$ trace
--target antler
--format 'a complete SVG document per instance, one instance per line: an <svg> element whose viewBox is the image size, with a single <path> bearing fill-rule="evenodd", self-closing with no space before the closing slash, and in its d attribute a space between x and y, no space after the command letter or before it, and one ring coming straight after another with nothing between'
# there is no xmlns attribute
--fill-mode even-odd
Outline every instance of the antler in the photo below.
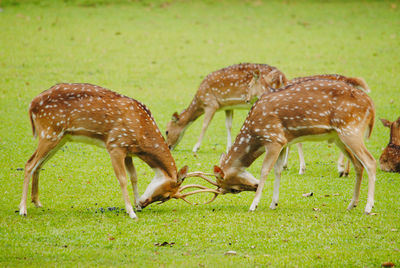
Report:
<svg viewBox="0 0 400 268"><path fill-rule="evenodd" d="M194 171L196 172L187 173L186 179L188 177L199 177L204 179L215 186L219 186L216 181L213 181L209 178L205 176L215 176L214 174L201 172L202 171Z"/></svg>
<svg viewBox="0 0 400 268"><path fill-rule="evenodd" d="M178 196L175 198L181 199L188 203L192 205L197 205L190 202L185 198L188 196L193 195L198 193L202 193L209 192L214 194L213 198L210 200L201 204L208 204L214 201L219 194L221 194L221 193L218 189L214 189L208 188L205 186L197 184L191 184L180 187L176 196ZM192 172L187 174L186 178L189 177L198 177L202 178L211 184L218 187L218 183L214 181L207 177L207 175L210 176L214 176L214 174L212 174L204 173L200 171L195 171L197 172ZM180 193L184 190L185 190L189 188L199 188L199 190L192 191L187 193Z"/></svg>

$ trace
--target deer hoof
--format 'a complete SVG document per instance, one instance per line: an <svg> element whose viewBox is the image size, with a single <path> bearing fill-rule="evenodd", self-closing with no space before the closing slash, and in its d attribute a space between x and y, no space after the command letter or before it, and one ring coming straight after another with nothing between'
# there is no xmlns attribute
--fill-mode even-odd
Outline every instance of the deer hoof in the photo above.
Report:
<svg viewBox="0 0 400 268"><path fill-rule="evenodd" d="M272 202L270 206L270 209L276 209L276 208L278 205L278 203L274 202Z"/></svg>

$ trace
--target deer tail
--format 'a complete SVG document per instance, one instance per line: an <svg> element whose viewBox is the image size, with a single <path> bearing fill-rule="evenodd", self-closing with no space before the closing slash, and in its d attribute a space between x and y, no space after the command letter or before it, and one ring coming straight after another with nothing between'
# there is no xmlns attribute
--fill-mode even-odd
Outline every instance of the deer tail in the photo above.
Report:
<svg viewBox="0 0 400 268"><path fill-rule="evenodd" d="M360 77L348 77L347 80L347 82L360 89L368 93L371 91L369 87L364 79Z"/></svg>

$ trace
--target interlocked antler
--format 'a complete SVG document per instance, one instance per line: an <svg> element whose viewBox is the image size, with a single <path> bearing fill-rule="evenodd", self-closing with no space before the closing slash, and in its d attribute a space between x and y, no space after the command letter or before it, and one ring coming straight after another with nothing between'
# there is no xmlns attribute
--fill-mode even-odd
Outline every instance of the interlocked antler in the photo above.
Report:
<svg viewBox="0 0 400 268"><path fill-rule="evenodd" d="M208 204L214 201L219 194L221 194L221 193L218 189L214 189L208 188L202 185L194 184L190 184L181 187L176 195L177 197L175 198L181 199L188 203L192 205L197 205L190 202L185 198L188 196L193 195L199 193L209 192L214 194L213 198L210 200L202 204ZM206 176L214 176L214 174L212 174L204 173L200 171L195 171L197 172L192 172L187 174L186 178L191 177L198 177L202 178L211 184L218 187L218 186L217 182L216 182ZM199 190L196 190L191 192L185 193L180 193L184 190L188 189L189 188L199 188Z"/></svg>

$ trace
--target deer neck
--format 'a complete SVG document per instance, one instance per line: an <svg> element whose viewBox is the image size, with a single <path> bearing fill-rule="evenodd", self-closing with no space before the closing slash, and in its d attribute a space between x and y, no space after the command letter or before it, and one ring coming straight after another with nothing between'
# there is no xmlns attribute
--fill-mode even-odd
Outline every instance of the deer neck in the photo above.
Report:
<svg viewBox="0 0 400 268"><path fill-rule="evenodd" d="M165 176L176 180L177 176L177 170L175 162L167 146L166 145L161 148L156 148L152 147L147 150L142 150L144 151L137 155L152 168L155 170L158 170L164 174Z"/></svg>
<svg viewBox="0 0 400 268"><path fill-rule="evenodd" d="M192 101L187 109L183 110L179 116L179 125L180 125L185 128L188 126L204 113L204 110L202 106L201 108L200 101L195 97Z"/></svg>
<svg viewBox="0 0 400 268"><path fill-rule="evenodd" d="M251 137L244 135L241 132L237 137L234 143L227 154L222 161L221 166L223 170L237 170L235 171L243 170L249 167L261 154L265 152L265 148L258 142L256 141L255 137Z"/></svg>

